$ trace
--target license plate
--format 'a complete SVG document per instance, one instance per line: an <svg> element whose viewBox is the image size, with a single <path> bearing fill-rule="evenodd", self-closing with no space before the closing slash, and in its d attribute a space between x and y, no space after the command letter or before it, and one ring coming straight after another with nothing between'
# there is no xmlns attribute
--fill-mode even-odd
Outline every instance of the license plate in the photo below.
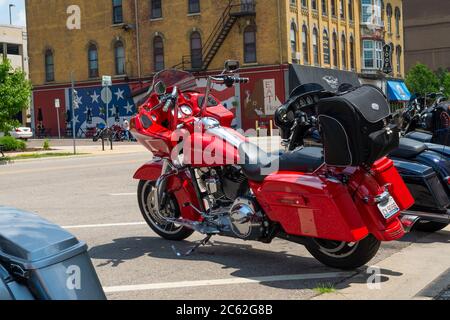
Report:
<svg viewBox="0 0 450 320"><path fill-rule="evenodd" d="M400 212L400 208L392 197L390 197L388 201L386 203L380 204L378 206L379 209L385 219L387 220L391 218Z"/></svg>

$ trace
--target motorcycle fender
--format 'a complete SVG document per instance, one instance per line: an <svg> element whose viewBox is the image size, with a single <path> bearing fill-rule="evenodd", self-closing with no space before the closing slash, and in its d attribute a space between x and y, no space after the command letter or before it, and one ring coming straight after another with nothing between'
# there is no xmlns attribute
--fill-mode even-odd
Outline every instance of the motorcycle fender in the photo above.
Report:
<svg viewBox="0 0 450 320"><path fill-rule="evenodd" d="M425 151L419 155L414 159L415 161L431 167L444 179L450 176L450 163L447 157L433 151Z"/></svg>
<svg viewBox="0 0 450 320"><path fill-rule="evenodd" d="M163 161L159 159L157 159L147 163L138 169L133 178L137 180L150 181L156 181L160 177L162 173Z"/></svg>

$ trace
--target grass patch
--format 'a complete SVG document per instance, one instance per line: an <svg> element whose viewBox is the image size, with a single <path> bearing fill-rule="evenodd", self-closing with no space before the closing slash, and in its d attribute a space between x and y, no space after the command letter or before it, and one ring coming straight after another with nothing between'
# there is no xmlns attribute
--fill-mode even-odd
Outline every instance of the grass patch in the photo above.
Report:
<svg viewBox="0 0 450 320"><path fill-rule="evenodd" d="M321 294L328 294L336 292L336 290L333 284L328 283L326 284L321 284L317 286L317 287L313 289L316 293Z"/></svg>
<svg viewBox="0 0 450 320"><path fill-rule="evenodd" d="M22 154L10 157L7 156L7 157L1 160L7 161L22 160L31 159L52 158L62 157L86 155L86 153L78 153L75 155L72 153L32 153L30 154Z"/></svg>

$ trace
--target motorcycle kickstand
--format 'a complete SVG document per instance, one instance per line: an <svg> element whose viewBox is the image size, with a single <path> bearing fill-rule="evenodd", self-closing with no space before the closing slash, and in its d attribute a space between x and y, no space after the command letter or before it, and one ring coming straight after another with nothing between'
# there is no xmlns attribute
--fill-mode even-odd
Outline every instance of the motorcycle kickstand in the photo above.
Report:
<svg viewBox="0 0 450 320"><path fill-rule="evenodd" d="M213 235L208 235L204 240L200 241L193 247L190 250L183 254L178 251L175 246L176 245L172 245L172 248L173 250L177 256L178 257L187 257L191 255L198 249L202 246L206 246L210 241Z"/></svg>

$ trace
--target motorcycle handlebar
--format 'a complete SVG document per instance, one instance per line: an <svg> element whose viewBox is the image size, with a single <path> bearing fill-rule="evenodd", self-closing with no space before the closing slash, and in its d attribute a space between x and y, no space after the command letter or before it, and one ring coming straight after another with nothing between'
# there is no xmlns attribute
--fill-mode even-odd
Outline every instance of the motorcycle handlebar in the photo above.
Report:
<svg viewBox="0 0 450 320"><path fill-rule="evenodd" d="M219 77L211 77L212 80L217 83L222 84L228 85L239 84L243 84L248 83L250 79L248 78L235 77L225 76L221 76Z"/></svg>

